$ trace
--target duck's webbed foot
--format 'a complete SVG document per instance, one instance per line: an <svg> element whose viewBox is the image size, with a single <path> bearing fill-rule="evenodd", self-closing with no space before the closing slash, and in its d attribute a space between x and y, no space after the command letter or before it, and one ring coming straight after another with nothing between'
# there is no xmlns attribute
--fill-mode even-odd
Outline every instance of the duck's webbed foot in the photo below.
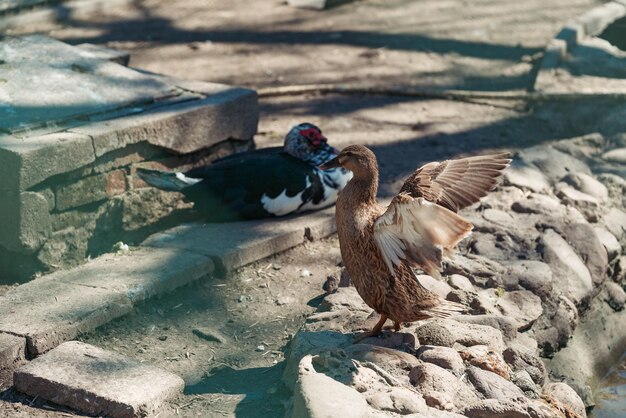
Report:
<svg viewBox="0 0 626 418"><path fill-rule="evenodd" d="M381 318L371 331L364 332L360 334L354 336L353 341L354 344L358 343L362 340L369 337L377 336L383 330L383 326L387 319L387 316L381 314ZM395 322L394 326L395 328L395 324L399 324ZM399 325L398 328L399 330Z"/></svg>

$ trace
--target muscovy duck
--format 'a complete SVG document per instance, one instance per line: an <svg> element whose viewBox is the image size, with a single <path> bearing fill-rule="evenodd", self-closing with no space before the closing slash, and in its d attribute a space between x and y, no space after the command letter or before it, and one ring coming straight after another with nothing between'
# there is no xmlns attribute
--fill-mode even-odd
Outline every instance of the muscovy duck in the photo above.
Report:
<svg viewBox="0 0 626 418"><path fill-rule="evenodd" d="M318 166L336 157L338 150L329 145L326 138L318 127L309 123L302 123L292 128L286 136L282 147L272 147L236 154L219 159L206 166L195 168L185 172L167 172L139 168L136 173L148 184L163 190L182 192L187 200L194 202L194 208L210 221L226 221L263 218L320 209L334 204L339 193L352 176L352 172L340 167L326 171L320 170Z"/></svg>
<svg viewBox="0 0 626 418"><path fill-rule="evenodd" d="M486 155L426 164L413 173L387 207L380 206L376 198L378 183L378 166L374 153L364 146L354 145L344 148L338 156L321 167L332 169L343 167L353 172L353 176L337 200L336 219L341 254L347 271L356 289L367 305L380 314L381 318L372 331L362 334L357 339L378 334L389 317L394 323L394 330L399 331L401 323L436 317L445 317L462 310L461 305L444 300L421 285L411 267L420 267L432 276L438 277L443 253L451 252L458 242L471 232L473 225L455 212L478 201L497 185L498 179L511 161L506 154Z"/></svg>

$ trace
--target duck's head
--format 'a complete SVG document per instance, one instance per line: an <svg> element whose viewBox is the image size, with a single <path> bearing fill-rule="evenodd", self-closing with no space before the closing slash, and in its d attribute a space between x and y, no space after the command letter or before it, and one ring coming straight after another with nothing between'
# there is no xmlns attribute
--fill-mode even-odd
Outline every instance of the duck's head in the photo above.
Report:
<svg viewBox="0 0 626 418"><path fill-rule="evenodd" d="M365 146L359 145L352 145L345 148L339 153L337 157L319 166L320 169L326 170L338 167L342 167L353 172L355 177L372 177L373 174L378 174L378 167L376 158L373 152Z"/></svg>
<svg viewBox="0 0 626 418"><path fill-rule="evenodd" d="M339 151L327 144L327 138L323 135L321 130L316 126L310 123L302 123L293 127L286 136L283 147L284 151L292 156L316 165L321 164L338 154Z"/></svg>

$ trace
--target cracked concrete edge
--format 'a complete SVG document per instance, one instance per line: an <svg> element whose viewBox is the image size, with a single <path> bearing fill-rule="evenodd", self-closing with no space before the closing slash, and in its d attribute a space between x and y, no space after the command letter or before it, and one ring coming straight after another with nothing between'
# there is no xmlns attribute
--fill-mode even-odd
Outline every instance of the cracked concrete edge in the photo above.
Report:
<svg viewBox="0 0 626 418"><path fill-rule="evenodd" d="M73 269L54 272L17 287L0 298L0 342L5 341L0 347L0 369L12 370L24 362L25 357L34 358L61 344L131 312L136 303L171 291L201 278L214 275L216 271L228 272L312 240L329 236L335 232L334 207L323 211L283 220L249 221L240 224L238 230L243 239L226 241L231 246L220 251L202 246L214 242L221 242L216 236L217 232L238 235L227 226L216 224L207 224L205 229L198 229L196 225L185 225L152 235L137 249L124 254L106 254ZM27 347L25 351L19 349L20 345ZM212 227L216 233L207 233Z"/></svg>
<svg viewBox="0 0 626 418"><path fill-rule="evenodd" d="M564 57L586 37L598 35L610 24L626 15L626 0L614 0L607 3L595 7L566 23L559 31L554 38L549 41L545 48L543 57L540 63L533 85L533 89L537 91L542 72L556 69Z"/></svg>

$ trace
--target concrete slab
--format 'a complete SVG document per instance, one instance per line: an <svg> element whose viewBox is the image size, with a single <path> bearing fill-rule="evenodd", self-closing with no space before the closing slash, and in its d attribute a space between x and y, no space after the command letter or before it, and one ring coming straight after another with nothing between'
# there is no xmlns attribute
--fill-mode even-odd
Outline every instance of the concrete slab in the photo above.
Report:
<svg viewBox="0 0 626 418"><path fill-rule="evenodd" d="M218 272L231 271L239 267L288 249L303 243L309 239L316 239L328 236L336 231L334 215L334 207L322 211L309 213L305 215L277 219L241 222L206 224L187 224L153 235L140 244L145 247L158 248L176 248L191 251L211 257Z"/></svg>
<svg viewBox="0 0 626 418"><path fill-rule="evenodd" d="M44 36L35 35L19 38L8 37L0 43L0 60L2 64L2 78L5 80L2 87L3 104L0 108L0 132L13 132L61 122L71 118L88 116L126 107L154 102L169 97L178 95L182 92L175 87L148 75L108 61L86 56L74 47ZM30 86L26 91L23 86Z"/></svg>
<svg viewBox="0 0 626 418"><path fill-rule="evenodd" d="M93 147L97 157L128 145L144 141L181 153L190 153L229 139L246 140L252 138L256 130L258 122L257 96L253 90L236 88L219 84L194 82L192 87L202 87L207 93L196 91L188 91L188 100L184 102L156 108L122 118L112 119L70 129L71 132L93 137ZM188 83L180 82L184 86Z"/></svg>
<svg viewBox="0 0 626 418"><path fill-rule="evenodd" d="M33 253L41 247L51 232L51 220L48 201L44 195L33 192L25 192L19 193L0 191L0 215L4 221L0 223L0 245L10 250L25 253Z"/></svg>
<svg viewBox="0 0 626 418"><path fill-rule="evenodd" d="M124 357L81 342L72 341L63 344L19 369L14 373L14 384L17 390L33 396L38 396L49 401L74 408L82 412L99 416L122 417L143 417L155 413L164 401L181 393L184 387L184 381L176 375L155 367L135 362Z"/></svg>
<svg viewBox="0 0 626 418"><path fill-rule="evenodd" d="M26 361L26 342L25 338L3 333L0 333L0 381L1 379L1 372L4 371L10 372L15 368L22 364Z"/></svg>
<svg viewBox="0 0 626 418"><path fill-rule="evenodd" d="M133 303L186 284L212 272L213 264L208 257L195 253L178 250L152 249L148 251L132 251L125 255L105 255L75 269L56 272L17 287L0 298L0 332L26 337L28 353L33 356L43 353L66 341L73 339L81 332L89 331L129 312L132 308Z"/></svg>

